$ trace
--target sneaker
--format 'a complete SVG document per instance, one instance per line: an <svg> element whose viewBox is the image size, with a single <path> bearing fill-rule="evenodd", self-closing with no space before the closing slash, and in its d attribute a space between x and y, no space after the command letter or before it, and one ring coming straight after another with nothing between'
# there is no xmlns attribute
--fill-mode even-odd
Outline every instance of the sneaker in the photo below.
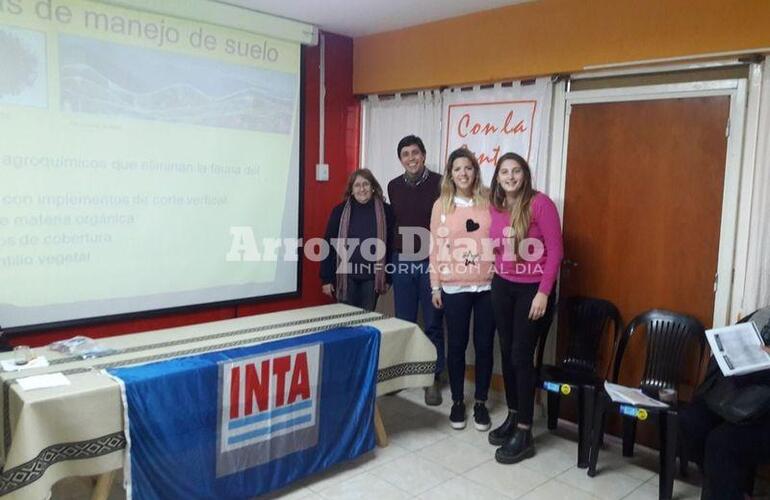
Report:
<svg viewBox="0 0 770 500"><path fill-rule="evenodd" d="M458 430L464 429L466 425L466 410L464 402L460 401L455 401L452 406L449 419L452 428Z"/></svg>
<svg viewBox="0 0 770 500"><path fill-rule="evenodd" d="M476 402L474 406L474 424L475 428L479 431L485 431L489 430L491 426L491 422L487 408L483 402Z"/></svg>
<svg viewBox="0 0 770 500"><path fill-rule="evenodd" d="M517 412L509 410L508 415L502 425L491 431L488 435L488 440L491 445L498 446L503 445L506 441L512 437L516 429L517 423Z"/></svg>
<svg viewBox="0 0 770 500"><path fill-rule="evenodd" d="M513 464L534 456L535 451L531 429L527 429L517 428L512 437L496 450L495 458L498 463L505 464Z"/></svg>
<svg viewBox="0 0 770 500"><path fill-rule="evenodd" d="M425 404L429 406L439 406L443 401L439 381L434 379L434 383L430 386L425 388Z"/></svg>

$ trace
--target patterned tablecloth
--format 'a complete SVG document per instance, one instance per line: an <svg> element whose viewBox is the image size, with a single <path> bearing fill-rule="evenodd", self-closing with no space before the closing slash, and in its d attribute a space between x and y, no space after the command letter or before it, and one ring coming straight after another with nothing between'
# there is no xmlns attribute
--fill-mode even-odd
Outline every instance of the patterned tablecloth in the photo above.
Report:
<svg viewBox="0 0 770 500"><path fill-rule="evenodd" d="M36 349L34 353L45 355L50 362L50 367L0 373L2 382L0 450L4 464L0 478L0 496L4 499L45 499L54 483L65 477L97 475L122 467L125 443L119 385L100 371L105 368L137 364L287 338L342 326L371 325L382 332L379 358L377 395L405 388L426 386L432 383L436 357L436 349L416 325L344 305L336 304L233 319L101 339L100 343L119 351L103 358L84 360L60 354L45 348ZM72 385L24 392L18 385L17 378L62 371ZM0 359L11 357L7 352Z"/></svg>

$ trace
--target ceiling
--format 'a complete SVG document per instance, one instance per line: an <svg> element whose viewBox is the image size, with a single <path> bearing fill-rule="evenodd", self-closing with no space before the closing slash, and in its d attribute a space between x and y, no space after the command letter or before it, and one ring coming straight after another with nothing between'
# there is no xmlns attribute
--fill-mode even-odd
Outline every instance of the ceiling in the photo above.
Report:
<svg viewBox="0 0 770 500"><path fill-rule="evenodd" d="M533 0L222 0L226 3L237 5L258 11L312 24L326 31L348 36L355 37L408 27L479 11L487 10Z"/></svg>

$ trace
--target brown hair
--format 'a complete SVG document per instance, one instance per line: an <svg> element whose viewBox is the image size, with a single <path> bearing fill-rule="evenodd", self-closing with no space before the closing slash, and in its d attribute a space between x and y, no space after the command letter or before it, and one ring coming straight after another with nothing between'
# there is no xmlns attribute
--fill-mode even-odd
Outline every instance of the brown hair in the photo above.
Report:
<svg viewBox="0 0 770 500"><path fill-rule="evenodd" d="M532 178L530 166L524 158L512 151L501 156L497 162L490 189L490 202L497 210L510 212L513 235L516 242L520 242L526 238L531 220L531 202L536 193L532 185ZM505 193L498 181L498 176L501 165L507 160L513 160L522 168L524 175L524 180L521 187L517 193L513 202L509 204Z"/></svg>
<svg viewBox="0 0 770 500"><path fill-rule="evenodd" d="M381 186L369 169L365 168L361 168L356 170L350 174L347 183L343 198L343 201L347 201L352 195L352 189L356 178L361 177L365 179L370 183L374 197L383 200L383 192Z"/></svg>

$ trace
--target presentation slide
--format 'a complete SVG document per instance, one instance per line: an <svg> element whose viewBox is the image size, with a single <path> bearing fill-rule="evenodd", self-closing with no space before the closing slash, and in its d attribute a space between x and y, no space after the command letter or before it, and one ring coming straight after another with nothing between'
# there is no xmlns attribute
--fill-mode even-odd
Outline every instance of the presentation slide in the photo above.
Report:
<svg viewBox="0 0 770 500"><path fill-rule="evenodd" d="M127 9L88 0L0 0L0 325L3 329L288 293L297 290L296 240L298 236L300 45L233 29ZM244 240L255 244L259 252L239 252Z"/></svg>

